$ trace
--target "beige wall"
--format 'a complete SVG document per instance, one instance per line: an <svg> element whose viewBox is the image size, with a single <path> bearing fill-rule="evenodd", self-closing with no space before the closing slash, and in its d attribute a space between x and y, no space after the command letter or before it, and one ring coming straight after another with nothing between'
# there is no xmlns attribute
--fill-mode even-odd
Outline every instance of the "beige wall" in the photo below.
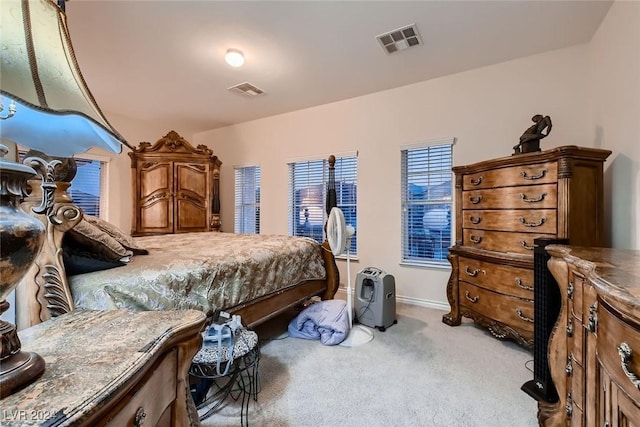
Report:
<svg viewBox="0 0 640 427"><path fill-rule="evenodd" d="M612 7L589 45L589 69L590 117L585 122L590 124L590 132L597 145L612 150L605 173L605 190L610 243L613 247L622 248L640 249L640 129L638 125L640 121L640 2L623 2L617 1Z"/></svg>
<svg viewBox="0 0 640 427"><path fill-rule="evenodd" d="M530 118L534 113L549 114L553 120L552 134L541 142L543 149L564 145L610 148L614 153L606 164L606 177L608 232L614 246L640 249L638 224L640 177L638 170L638 134L640 87L639 42L640 20L639 3L616 2L592 41L588 44L542 54L378 93L193 135L181 134L195 145L207 144L223 162L221 182L223 231L233 231L234 176L233 167L237 165L260 165L262 169L262 195L261 224L263 233L287 233L287 162L301 158L324 157L332 153L359 151L358 200L359 260L352 265L352 277L365 266L378 266L395 276L398 297L421 304L447 307L446 288L449 270L400 266L400 146L435 138L455 137L454 164L461 165L510 154L521 133L531 124ZM129 157L123 154L111 163L109 219L124 229L129 229L131 217ZM143 140L153 142L171 129L153 129L120 117L109 115L113 125L134 145ZM340 261L343 283L345 279L345 263Z"/></svg>
<svg viewBox="0 0 640 427"><path fill-rule="evenodd" d="M358 150L359 155L358 172L358 262L352 266L352 277L365 266L377 266L395 276L397 295L418 303L446 305L446 285L449 275L449 269L420 268L400 265L400 148L405 145L434 138L455 137L454 164L459 165L511 154L520 134L531 124L531 117L537 113L550 115L554 122L552 134L542 142L544 148L571 144L592 146L595 139L583 122L587 112L587 75L583 72L587 65L587 47L583 45L530 57L374 94L194 135L194 144L208 144L223 162L221 182L224 231L233 231L234 176L232 166L258 164L262 169L261 219L262 233L287 233L287 160ZM344 282L344 262L341 267Z"/></svg>

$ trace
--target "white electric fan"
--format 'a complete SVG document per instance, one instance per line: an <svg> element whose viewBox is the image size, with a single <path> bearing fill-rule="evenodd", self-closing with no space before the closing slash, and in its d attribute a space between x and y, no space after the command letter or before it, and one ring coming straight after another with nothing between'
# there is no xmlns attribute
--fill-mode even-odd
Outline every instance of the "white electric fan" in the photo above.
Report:
<svg viewBox="0 0 640 427"><path fill-rule="evenodd" d="M330 212L327 224L327 239L332 252L336 257L346 251L347 261L347 307L350 329L346 338L339 345L350 347L367 343L373 339L373 333L360 325L353 325L353 311L351 279L350 268L350 256L349 251L350 245L350 241L355 231L352 225L346 225L343 212L340 208L333 207Z"/></svg>

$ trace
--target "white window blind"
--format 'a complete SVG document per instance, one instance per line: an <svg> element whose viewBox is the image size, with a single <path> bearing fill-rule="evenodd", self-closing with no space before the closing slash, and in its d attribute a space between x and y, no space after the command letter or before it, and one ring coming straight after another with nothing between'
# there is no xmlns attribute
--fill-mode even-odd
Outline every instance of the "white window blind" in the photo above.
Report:
<svg viewBox="0 0 640 427"><path fill-rule="evenodd" d="M401 151L402 211L402 262L421 265L445 265L447 260L448 248L451 244L452 184L452 143L426 147L406 149Z"/></svg>
<svg viewBox="0 0 640 427"><path fill-rule="evenodd" d="M101 209L101 196L106 193L106 181L105 176L106 162L99 160L75 157L77 168L77 172L69 187L68 192L72 199L74 204L82 209L85 214L96 216L100 217ZM22 162L28 152L20 149L19 154L20 161Z"/></svg>
<svg viewBox="0 0 640 427"><path fill-rule="evenodd" d="M239 167L235 168L235 220L234 227L235 233L260 234L260 167L256 166L250 166L248 167Z"/></svg>
<svg viewBox="0 0 640 427"><path fill-rule="evenodd" d="M101 197L105 188L103 168L105 167L105 163L101 161L95 160L76 158L77 169L77 173L68 191L76 205L82 208L84 213L95 216L100 216Z"/></svg>
<svg viewBox="0 0 640 427"><path fill-rule="evenodd" d="M328 161L324 159L289 163L289 235L310 237L319 242L324 242L324 225L327 218L325 201L327 192L328 176ZM350 254L357 255L357 156L336 157L335 172L337 206L343 211L346 223L353 225L356 231L351 241Z"/></svg>

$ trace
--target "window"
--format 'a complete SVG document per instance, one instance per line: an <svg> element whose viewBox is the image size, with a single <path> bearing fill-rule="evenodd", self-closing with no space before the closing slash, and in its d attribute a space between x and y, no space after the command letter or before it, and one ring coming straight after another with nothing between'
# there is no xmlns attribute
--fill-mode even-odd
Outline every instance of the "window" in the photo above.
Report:
<svg viewBox="0 0 640 427"><path fill-rule="evenodd" d="M452 184L452 151L453 139L449 143L425 147L405 149L401 151L402 209L402 262L420 265L446 265L448 248L451 244Z"/></svg>
<svg viewBox="0 0 640 427"><path fill-rule="evenodd" d="M236 233L260 234L260 167L256 166L250 166L248 167L239 167L235 168L235 223L234 228Z"/></svg>
<svg viewBox="0 0 640 427"><path fill-rule="evenodd" d="M68 192L72 199L74 204L82 209L85 214L96 216L100 216L101 210L101 204L104 200L106 177L106 161L100 160L96 158L75 157L77 168L77 172L71 183ZM23 150L19 150L19 158L22 163L28 151Z"/></svg>
<svg viewBox="0 0 640 427"><path fill-rule="evenodd" d="M289 235L310 237L319 242L324 242L324 227L327 217L325 205L328 180L328 160L313 160L291 163L289 165ZM343 211L346 223L352 225L356 230L351 242L349 251L353 255L357 254L357 156L352 156L336 157L335 172L337 206Z"/></svg>
<svg viewBox="0 0 640 427"><path fill-rule="evenodd" d="M77 169L77 173L68 191L74 202L78 206L82 208L84 213L95 216L100 216L101 197L104 186L104 177L103 170L106 163L98 160L76 158Z"/></svg>

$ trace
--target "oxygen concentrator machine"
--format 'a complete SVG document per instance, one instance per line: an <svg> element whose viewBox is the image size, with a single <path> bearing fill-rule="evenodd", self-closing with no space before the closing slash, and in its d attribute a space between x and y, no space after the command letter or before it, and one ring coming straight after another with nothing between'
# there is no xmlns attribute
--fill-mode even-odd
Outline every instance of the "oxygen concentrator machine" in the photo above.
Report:
<svg viewBox="0 0 640 427"><path fill-rule="evenodd" d="M354 317L359 323L373 328L377 328L383 332L390 326L397 323L396 316L395 285L395 281L393 276L375 267L367 267L358 273L356 277L356 291L354 309Z"/></svg>

